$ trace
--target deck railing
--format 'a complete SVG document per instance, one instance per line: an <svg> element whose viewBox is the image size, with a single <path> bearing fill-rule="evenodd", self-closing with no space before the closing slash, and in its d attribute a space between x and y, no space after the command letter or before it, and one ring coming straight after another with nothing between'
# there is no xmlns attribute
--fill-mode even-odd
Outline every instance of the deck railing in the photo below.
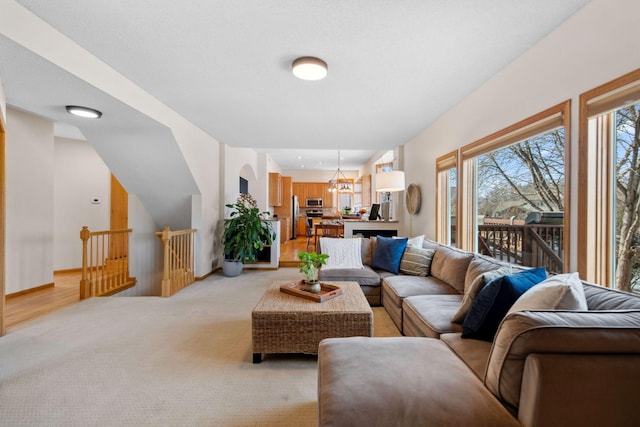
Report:
<svg viewBox="0 0 640 427"><path fill-rule="evenodd" d="M162 287L162 297L168 297L172 295L191 284L195 281L195 269L194 246L196 229L173 231L167 226L162 231L156 233L163 243L164 255Z"/></svg>
<svg viewBox="0 0 640 427"><path fill-rule="evenodd" d="M80 298L84 299L96 296L106 296L119 292L135 285L136 279L129 276L128 253L128 237L132 229L111 230L91 232L85 225L79 234L82 241L82 276L80 284Z"/></svg>
<svg viewBox="0 0 640 427"><path fill-rule="evenodd" d="M478 225L478 249L481 253L503 261L534 267L546 267L549 272L556 273L562 273L564 268L564 237L562 225L543 225L539 224L517 225L491 224Z"/></svg>

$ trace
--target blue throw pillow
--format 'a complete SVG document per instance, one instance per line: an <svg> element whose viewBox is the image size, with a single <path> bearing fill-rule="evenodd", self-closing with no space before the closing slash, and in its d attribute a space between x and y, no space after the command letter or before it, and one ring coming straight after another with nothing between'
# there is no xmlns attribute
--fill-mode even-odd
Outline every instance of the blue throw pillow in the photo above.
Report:
<svg viewBox="0 0 640 427"><path fill-rule="evenodd" d="M371 268L385 270L399 275L399 270L401 259L407 245L408 238L389 238L377 235L375 248L372 259Z"/></svg>
<svg viewBox="0 0 640 427"><path fill-rule="evenodd" d="M500 323L516 300L530 288L546 279L546 268L535 268L494 279L484 286L474 301L463 323L462 338L473 338L488 341L493 341Z"/></svg>

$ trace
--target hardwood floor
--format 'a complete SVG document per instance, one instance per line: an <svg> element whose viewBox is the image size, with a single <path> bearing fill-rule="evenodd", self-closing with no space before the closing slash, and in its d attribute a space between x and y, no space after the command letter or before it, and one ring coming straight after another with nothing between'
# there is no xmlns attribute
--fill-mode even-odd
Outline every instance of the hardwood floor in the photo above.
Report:
<svg viewBox="0 0 640 427"><path fill-rule="evenodd" d="M285 244L281 245L280 261L279 266L282 267L298 267L299 264L298 253L306 251L314 251L314 242L312 237L307 248L307 237L303 236L298 236L296 239L285 242Z"/></svg>
<svg viewBox="0 0 640 427"><path fill-rule="evenodd" d="M79 285L81 277L81 272L66 272L54 274L54 286L20 295L7 297L5 303L5 318L7 330L8 331L17 326L29 321L76 303L80 301L79 292Z"/></svg>

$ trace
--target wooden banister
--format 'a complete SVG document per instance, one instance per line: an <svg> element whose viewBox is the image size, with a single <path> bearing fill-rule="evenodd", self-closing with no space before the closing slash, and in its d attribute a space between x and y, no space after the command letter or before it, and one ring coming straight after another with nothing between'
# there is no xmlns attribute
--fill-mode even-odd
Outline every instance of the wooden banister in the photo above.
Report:
<svg viewBox="0 0 640 427"><path fill-rule="evenodd" d="M135 285L136 279L129 276L128 255L128 236L132 229L107 230L92 232L84 225L79 233L82 241L82 276L80 284L80 298L85 299L90 297L111 295Z"/></svg>
<svg viewBox="0 0 640 427"><path fill-rule="evenodd" d="M162 297L168 297L193 283L195 279L194 237L197 230L195 229L172 231L167 225L162 232L155 233L163 241L163 256L164 260L163 264Z"/></svg>

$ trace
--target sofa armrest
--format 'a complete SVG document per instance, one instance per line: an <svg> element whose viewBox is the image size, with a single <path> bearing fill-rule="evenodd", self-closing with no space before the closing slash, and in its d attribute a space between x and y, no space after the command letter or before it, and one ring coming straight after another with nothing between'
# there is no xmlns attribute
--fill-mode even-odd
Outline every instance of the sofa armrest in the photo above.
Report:
<svg viewBox="0 0 640 427"><path fill-rule="evenodd" d="M532 354L527 357L524 368L518 418L525 427L552 426L635 426L640 418L640 407L636 399L637 380L640 376L640 355L549 354Z"/></svg>
<svg viewBox="0 0 640 427"><path fill-rule="evenodd" d="M510 314L502 322L494 340L485 375L485 383L489 390L507 405L514 413L518 411L523 373L526 358L531 354L615 354L640 355L640 310L625 310L623 311L523 311Z"/></svg>

